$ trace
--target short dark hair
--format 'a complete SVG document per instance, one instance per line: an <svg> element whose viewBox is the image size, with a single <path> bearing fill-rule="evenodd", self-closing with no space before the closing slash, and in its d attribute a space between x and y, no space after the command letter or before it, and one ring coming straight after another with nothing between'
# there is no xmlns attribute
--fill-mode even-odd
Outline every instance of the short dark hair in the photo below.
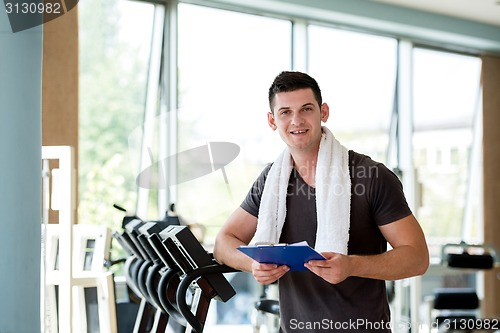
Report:
<svg viewBox="0 0 500 333"><path fill-rule="evenodd" d="M269 90L268 96L269 100L269 105L272 113L273 111L273 106L274 98L277 93L284 92L288 92L297 90L310 88L314 94L316 100L319 106L323 105L322 104L322 100L321 91L318 84L316 80L307 74L302 72L296 71L283 71L275 78Z"/></svg>

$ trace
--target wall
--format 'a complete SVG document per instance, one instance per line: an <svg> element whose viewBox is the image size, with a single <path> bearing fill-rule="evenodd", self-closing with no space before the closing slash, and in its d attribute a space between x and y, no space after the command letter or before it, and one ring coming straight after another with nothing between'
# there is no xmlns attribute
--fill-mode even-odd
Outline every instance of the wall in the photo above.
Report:
<svg viewBox="0 0 500 333"><path fill-rule="evenodd" d="M78 14L76 6L65 14L54 20L44 24L43 54L42 117L42 142L43 146L66 145L74 147L75 159L75 166L78 165L78 72ZM50 210L49 215L49 222L58 222L58 212ZM76 222L76 211L74 217ZM51 165L52 168L58 165Z"/></svg>
<svg viewBox="0 0 500 333"><path fill-rule="evenodd" d="M496 247L497 251L500 251L500 179L499 175L500 167L500 151L498 144L500 141L500 132L497 127L500 123L500 96L498 93L500 90L500 57L485 56L483 59L482 75L483 83L483 160L484 190L483 194L484 198L484 225L485 243L491 244ZM497 268L492 271L485 274L485 291L484 308L486 316L500 318L500 269Z"/></svg>

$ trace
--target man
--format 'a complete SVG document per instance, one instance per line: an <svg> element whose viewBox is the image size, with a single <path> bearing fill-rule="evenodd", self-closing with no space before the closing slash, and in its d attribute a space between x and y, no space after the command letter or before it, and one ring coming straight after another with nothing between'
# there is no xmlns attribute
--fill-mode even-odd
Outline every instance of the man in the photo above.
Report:
<svg viewBox="0 0 500 333"><path fill-rule="evenodd" d="M222 263L240 270L251 272L258 283L269 284L279 280L281 332L319 332L332 331L355 332L391 332L390 316L384 280L394 280L424 274L429 264L428 251L423 232L407 204L398 178L382 164L373 161L367 156L346 150L322 124L329 119L329 106L322 102L320 87L313 78L302 72L282 72L275 79L269 90L269 103L268 124L273 131L278 131L287 148L274 163L264 169L242 204L232 214L218 233L214 250L215 258ZM312 260L305 264L307 270L290 272L286 265L261 264L235 249L250 242L257 241L293 243L305 240L328 260ZM284 180L286 189L279 189ZM387 252L387 242L393 248Z"/></svg>

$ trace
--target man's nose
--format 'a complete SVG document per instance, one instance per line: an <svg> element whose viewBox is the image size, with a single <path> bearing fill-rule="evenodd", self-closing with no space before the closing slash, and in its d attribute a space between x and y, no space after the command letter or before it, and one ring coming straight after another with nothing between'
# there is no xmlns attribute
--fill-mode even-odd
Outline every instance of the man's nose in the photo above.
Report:
<svg viewBox="0 0 500 333"><path fill-rule="evenodd" d="M294 112L292 116L292 124L295 125L300 125L304 123L304 119L300 112Z"/></svg>

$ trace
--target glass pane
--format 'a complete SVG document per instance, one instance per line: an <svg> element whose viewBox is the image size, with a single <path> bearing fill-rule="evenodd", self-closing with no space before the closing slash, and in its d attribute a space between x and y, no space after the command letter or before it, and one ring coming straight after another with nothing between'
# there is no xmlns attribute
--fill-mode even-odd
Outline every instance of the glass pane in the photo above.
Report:
<svg viewBox="0 0 500 333"><path fill-rule="evenodd" d="M179 159L190 154L196 154L190 163L179 170L182 182L177 185L177 211L186 222L204 224L206 232L205 242L211 243L220 227L234 209L240 205L255 179L267 163L272 162L284 146L277 133L272 131L267 124L268 103L267 92L275 76L282 70L289 70L291 65L291 23L286 21L180 3L178 12L179 80L179 104L178 121ZM231 161L222 169L211 170L210 154L214 152L212 142L225 142L220 147Z"/></svg>
<svg viewBox="0 0 500 333"><path fill-rule="evenodd" d="M417 215L431 246L431 255L439 256L439 246L444 242L458 242L463 236L464 214L470 166L473 125L479 89L481 63L479 58L423 49L414 49L414 134L413 139L414 157L419 193ZM478 241L476 233L467 235L466 241Z"/></svg>
<svg viewBox="0 0 500 333"><path fill-rule="evenodd" d="M83 223L92 223L107 225L113 229L120 229L122 215L113 208L113 203L119 204L133 213L136 205L136 178L138 171L138 156L129 156L128 138L135 129L142 124L144 109L148 62L150 51L154 5L142 2L122 0L86 0L79 3L79 44L80 52L79 95L80 99L79 114L80 121L79 134L79 221Z"/></svg>
<svg viewBox="0 0 500 333"><path fill-rule="evenodd" d="M390 119L393 106L397 60L397 41L394 39L311 25L309 29L309 72L318 82L322 90L323 99L330 107L330 118L326 124L343 145L348 148L370 156L375 160L386 163L386 159L389 134Z"/></svg>

